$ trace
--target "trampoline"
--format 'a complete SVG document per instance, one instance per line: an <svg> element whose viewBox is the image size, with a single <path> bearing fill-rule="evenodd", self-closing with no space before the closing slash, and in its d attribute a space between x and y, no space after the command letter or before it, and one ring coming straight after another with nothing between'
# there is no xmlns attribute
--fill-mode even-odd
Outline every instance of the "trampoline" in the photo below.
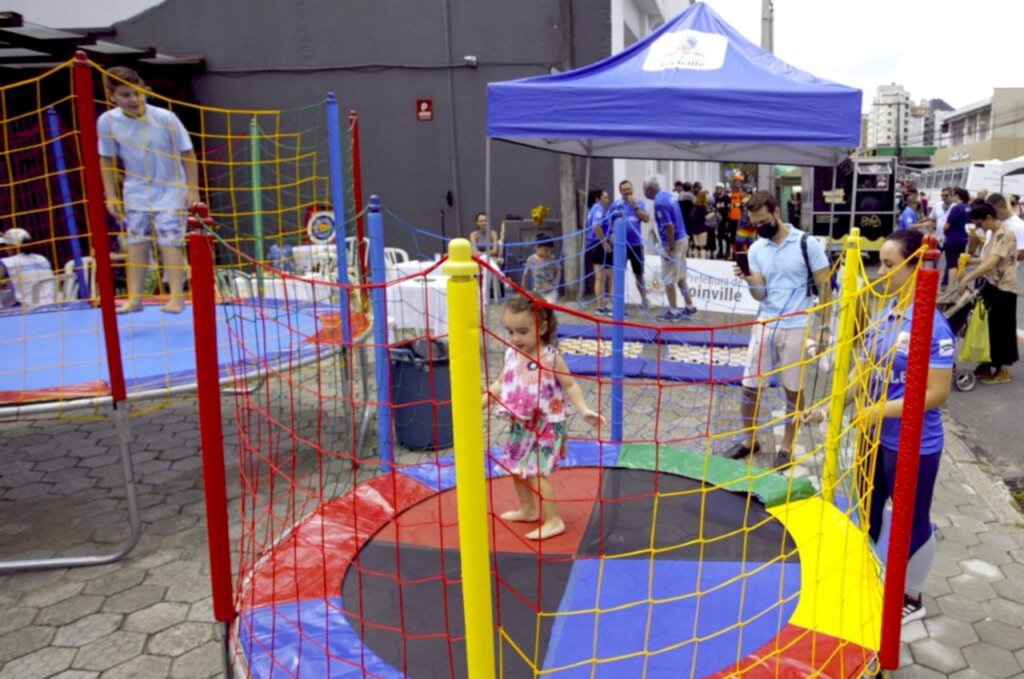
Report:
<svg viewBox="0 0 1024 679"><path fill-rule="evenodd" d="M6 359L0 371L0 416L109 404L108 368L99 308L85 302L0 313L0 346ZM266 300L239 300L217 306L219 374L223 382L258 377L263 369L287 369L324 356L340 348L340 331L337 311L327 304L289 303ZM181 315L168 316L155 306L144 306L141 312L119 315L117 321L128 399L138 400L190 392L196 389L196 376L192 308L189 304ZM369 326L365 316L356 315L352 334L359 336ZM245 351L231 344L230 337L243 338Z"/></svg>
<svg viewBox="0 0 1024 679"><path fill-rule="evenodd" d="M555 677L804 676L852 676L872 670L881 601L878 567L864 536L844 514L818 496L808 482L766 473L749 480L745 464L652 445L572 442L562 469L551 477L569 530L539 546L521 538L527 528L491 517L495 606L500 618L499 677L533 677L537 671ZM301 520L244 577L232 642L239 676L356 677L444 677L466 676L453 467L449 458L376 477ZM488 484L494 508L513 502L513 481L491 462Z"/></svg>

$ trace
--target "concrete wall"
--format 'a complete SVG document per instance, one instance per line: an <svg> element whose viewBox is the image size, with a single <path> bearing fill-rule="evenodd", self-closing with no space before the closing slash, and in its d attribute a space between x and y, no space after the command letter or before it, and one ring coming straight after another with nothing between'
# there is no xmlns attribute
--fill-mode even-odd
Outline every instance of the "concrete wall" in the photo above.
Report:
<svg viewBox="0 0 1024 679"><path fill-rule="evenodd" d="M428 231L439 232L443 210L448 234L469 233L474 212L484 209L485 87L488 82L546 74L551 66L560 66L562 33L558 2L547 0L476 0L470 3L444 0L168 0L160 5L116 26L116 40L131 45L154 45L164 53L205 55L208 71L192 84L200 104L230 108L293 108L322 99L329 90L337 94L343 114L353 108L360 116L364 197L377 192L388 209ZM555 155L505 144L492 143L492 222L508 214L527 216L533 205L559 206L558 160ZM612 47L609 0L572 0L575 66L591 63L608 55ZM387 241L411 251L436 249L420 239L418 248L407 230L390 221ZM594 161L591 184L611 186L611 161ZM435 118L430 122L416 121L416 99L432 99ZM465 54L477 56L480 66L474 70L461 65ZM445 28L446 7L451 39L450 51ZM448 191L454 193L454 208L445 202ZM367 64L388 64L382 67L357 68Z"/></svg>

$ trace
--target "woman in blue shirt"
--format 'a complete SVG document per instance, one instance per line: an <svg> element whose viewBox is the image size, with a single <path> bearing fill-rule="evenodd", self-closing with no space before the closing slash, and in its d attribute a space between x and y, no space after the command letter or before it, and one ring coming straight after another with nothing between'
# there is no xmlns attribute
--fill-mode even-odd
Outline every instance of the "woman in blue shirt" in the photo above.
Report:
<svg viewBox="0 0 1024 679"><path fill-rule="evenodd" d="M945 269L942 284L956 288L958 273L957 267L959 258L966 250L968 243L968 237L967 226L970 222L970 199L969 194L964 188L954 188L953 192L953 203L944 225L945 236L944 243Z"/></svg>
<svg viewBox="0 0 1024 679"><path fill-rule="evenodd" d="M914 308L912 304L903 311L887 306L872 319L863 337L863 350L868 359L867 364L879 367L869 377L869 397L879 400L882 386L886 387L885 400L877 402L861 415L866 423L882 422L873 432L879 443L869 504L869 536L877 543L881 533L885 507L893 492L903 409L908 354ZM913 514L903 613L903 623L923 618L925 614L921 599L921 590L934 557L935 545L930 510L944 440L940 408L946 401L950 392L955 350L955 338L946 320L934 309L923 310L934 314L925 399L925 411L920 442L916 442L919 465ZM892 273L886 288L895 292L908 283L916 268L916 262L907 262L921 247L923 234L915 229L897 230L887 236L880 250L879 277Z"/></svg>

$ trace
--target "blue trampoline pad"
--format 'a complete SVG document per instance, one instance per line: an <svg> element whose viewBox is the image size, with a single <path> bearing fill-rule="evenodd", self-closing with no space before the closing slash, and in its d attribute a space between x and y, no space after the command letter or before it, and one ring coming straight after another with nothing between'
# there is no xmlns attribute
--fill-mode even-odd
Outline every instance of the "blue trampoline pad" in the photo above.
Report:
<svg viewBox="0 0 1024 679"><path fill-rule="evenodd" d="M0 314L0 353L5 358L0 368L0 393L6 393L5 400L11 400L11 394L28 393L26 400L44 400L60 398L62 389L94 383L110 384L100 310L84 304L49 307L27 313L11 312ZM278 366L314 356L319 345L312 341L318 329L317 316L337 311L326 305L287 305L264 302L255 307L244 303L217 305L218 360L222 378L251 371L263 364ZM192 307L187 305L183 314L175 315L162 313L158 306L145 306L141 312L118 315L117 320L125 378L129 395L150 390L193 384L196 380Z"/></svg>
<svg viewBox="0 0 1024 679"><path fill-rule="evenodd" d="M711 345L719 347L745 347L749 344L750 333L733 330L710 331L703 329L691 329L675 327L658 330L650 327L627 326L623 328L624 342L634 342L685 345ZM599 339L611 342L612 332L612 325L574 324L560 324L557 330L558 338Z"/></svg>
<svg viewBox="0 0 1024 679"><path fill-rule="evenodd" d="M621 558L576 560L553 628L542 670L559 679L582 677L705 676L719 671L774 639L790 618L798 602L800 586L800 565L795 561L764 564L727 561L685 561L670 559ZM580 667L555 670L580 662Z"/></svg>

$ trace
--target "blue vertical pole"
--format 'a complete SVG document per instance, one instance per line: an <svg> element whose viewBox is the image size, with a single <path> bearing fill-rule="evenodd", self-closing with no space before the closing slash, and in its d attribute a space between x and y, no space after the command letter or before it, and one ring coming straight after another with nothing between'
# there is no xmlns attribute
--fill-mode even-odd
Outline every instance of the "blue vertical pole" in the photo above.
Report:
<svg viewBox="0 0 1024 679"><path fill-rule="evenodd" d="M389 379L390 367L388 346L388 323L384 284L386 280L384 251L383 222L381 212L381 204L378 196L371 194L367 221L368 227L370 278L373 285L370 293L373 319L377 413L377 425L378 447L381 458L383 471L390 471L393 458L392 411L390 406Z"/></svg>
<svg viewBox="0 0 1024 679"><path fill-rule="evenodd" d="M623 388L624 372L624 328L622 324L625 311L625 302L626 233L627 225L620 209L616 209L611 218L613 233L613 318L615 322L612 328L612 394L611 398L612 408L612 439L617 442L623 441L623 424L624 402Z"/></svg>
<svg viewBox="0 0 1024 679"><path fill-rule="evenodd" d="M78 295L79 299L86 299L89 293L82 261L82 252L78 237L78 229L74 213L72 197L67 176L67 168L60 138L60 127L58 115L51 106L46 111L48 127L54 153L58 186L63 206L63 212L73 259L75 263L75 272L77 283Z"/></svg>
<svg viewBox="0 0 1024 679"><path fill-rule="evenodd" d="M329 185L330 197L334 212L335 241L337 268L337 282L341 286L339 300L343 346L351 348L352 344L350 313L346 248L347 223L344 204L344 184L338 102L333 92L329 92L325 101L329 165Z"/></svg>

